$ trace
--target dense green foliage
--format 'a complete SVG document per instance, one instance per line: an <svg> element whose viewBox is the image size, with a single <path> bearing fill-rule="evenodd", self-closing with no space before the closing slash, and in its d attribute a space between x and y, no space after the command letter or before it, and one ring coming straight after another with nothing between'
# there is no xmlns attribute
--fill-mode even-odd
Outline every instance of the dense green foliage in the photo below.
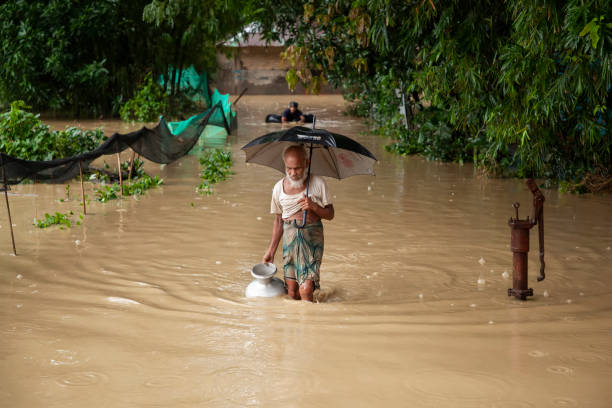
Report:
<svg viewBox="0 0 612 408"><path fill-rule="evenodd" d="M136 93L133 98L127 101L120 109L120 116L124 121L151 122L156 121L161 114L165 114L168 108L167 98L165 93L162 88L158 83L154 82L149 72L145 77L142 87Z"/></svg>
<svg viewBox="0 0 612 408"><path fill-rule="evenodd" d="M157 45L155 27L142 21L142 12L147 0L102 0L94 2L86 2L70 0L9 0L0 4L0 105L22 98L37 110L52 110L97 116L103 113L117 112L121 101L131 95L139 78L152 67Z"/></svg>
<svg viewBox="0 0 612 408"><path fill-rule="evenodd" d="M0 3L0 106L21 99L39 111L48 109L79 114L116 114L127 100L121 115L128 120L153 121L168 105L171 111L181 97L177 95L182 69L193 64L198 71L214 72L216 45L241 31L254 19L268 39L284 39L287 45L283 56L291 67L286 77L291 88L300 82L315 94L325 82L342 89L347 98L354 102L352 112L371 118L378 132L393 139L388 149L401 154L421 154L429 158L461 162L471 161L489 173L508 176L533 176L562 181L564 189L595 190L612 177L611 97L612 93L612 7L609 0L449 0L317 0L280 2L269 0L101 0L93 3L70 0L10 0ZM0 134L0 148L15 155L47 158L52 144L43 125L32 114L10 130L12 148L7 145L8 136ZM74 129L63 132L64 144L74 147L84 137ZM31 152L18 143L29 128L31 142L39 151ZM171 99L164 98L155 80L164 74L164 91Z"/></svg>
<svg viewBox="0 0 612 408"><path fill-rule="evenodd" d="M162 73L170 79L170 94L175 95L178 90L176 84L180 83L180 76L184 68L193 64L197 71L213 72L216 65L216 44L240 32L249 20L252 13L250 7L251 1L231 0L153 0L143 8L143 19L159 30L158 40L163 51L156 54L156 62Z"/></svg>
<svg viewBox="0 0 612 408"><path fill-rule="evenodd" d="M202 194L211 195L213 192L213 185L217 183L225 180L230 177L233 173L231 170L232 163L231 152L219 149L210 149L205 151L200 159L200 163L203 167L203 168L200 174L201 182L197 190Z"/></svg>
<svg viewBox="0 0 612 408"><path fill-rule="evenodd" d="M380 132L397 141L389 149L406 154L420 153L430 158L457 161L474 160L477 165L495 174L542 177L577 182L595 171L603 177L612 175L611 160L610 98L612 87L612 7L608 0L531 1L515 0L500 2L485 0L452 1L346 0L319 0L281 3L261 1L276 12L257 16L268 39L283 35L290 41L284 56L293 68L287 75L289 82L301 81L315 93L324 81L343 89L347 98L355 102L353 112L369 116ZM399 114L403 99L406 106L406 115Z"/></svg>
<svg viewBox="0 0 612 408"><path fill-rule="evenodd" d="M175 95L181 69L193 64L198 70L214 71L216 63L216 43L239 32L249 20L251 3L238 0L103 0L92 2L69 0L8 0L0 3L0 106L7 106L11 101L21 99L39 111L51 110L87 116L118 114L121 105L131 98L147 72L152 72L155 79L163 74L171 77L169 92Z"/></svg>
<svg viewBox="0 0 612 408"><path fill-rule="evenodd" d="M61 131L53 131L39 119L39 115L27 111L28 108L23 101L16 101L11 104L11 110L0 114L0 152L18 158L29 160L47 160L70 157L88 151L94 150L105 138L104 133L101 129L91 130L82 130L75 127L69 127Z"/></svg>

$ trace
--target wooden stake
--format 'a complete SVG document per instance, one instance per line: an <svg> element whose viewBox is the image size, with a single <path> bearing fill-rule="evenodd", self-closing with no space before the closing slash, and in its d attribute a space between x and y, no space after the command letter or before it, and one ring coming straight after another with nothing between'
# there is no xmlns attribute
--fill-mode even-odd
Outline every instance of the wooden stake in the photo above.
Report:
<svg viewBox="0 0 612 408"><path fill-rule="evenodd" d="M83 176L82 163L83 162L79 161L80 178L81 190L82 194L83 210L84 215L86 215L86 206L84 190Z"/></svg>
<svg viewBox="0 0 612 408"><path fill-rule="evenodd" d="M129 170L128 181L131 181L132 172L133 172L135 157L136 153L133 149L132 154L130 161L130 166Z"/></svg>
<svg viewBox="0 0 612 408"><path fill-rule="evenodd" d="M4 190L6 202L8 215L8 218L10 229L12 243L13 253L15 255L17 255L16 250L14 236L12 222L8 198L6 184Z"/></svg>
<svg viewBox="0 0 612 408"><path fill-rule="evenodd" d="M1 153L0 156L0 167L2 167L2 173L3 181L4 189L3 187L6 202L8 217L9 224L10 228L11 238L12 243L13 253L15 256L17 255L16 250L13 230L12 221L8 197L8 188L6 180L6 176L3 163Z"/></svg>
<svg viewBox="0 0 612 408"><path fill-rule="evenodd" d="M120 153L117 153L118 170L119 174L119 180L121 197L123 198L122 180L121 161L120 157Z"/></svg>

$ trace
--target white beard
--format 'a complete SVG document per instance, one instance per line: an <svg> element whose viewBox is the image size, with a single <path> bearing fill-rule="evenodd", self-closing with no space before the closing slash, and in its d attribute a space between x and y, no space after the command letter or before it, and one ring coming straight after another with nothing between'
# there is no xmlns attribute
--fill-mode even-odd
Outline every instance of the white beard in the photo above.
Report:
<svg viewBox="0 0 612 408"><path fill-rule="evenodd" d="M291 187L296 189L301 188L304 186L304 181L306 180L307 176L305 173L300 180L294 180L288 175L290 174L286 174L286 178Z"/></svg>

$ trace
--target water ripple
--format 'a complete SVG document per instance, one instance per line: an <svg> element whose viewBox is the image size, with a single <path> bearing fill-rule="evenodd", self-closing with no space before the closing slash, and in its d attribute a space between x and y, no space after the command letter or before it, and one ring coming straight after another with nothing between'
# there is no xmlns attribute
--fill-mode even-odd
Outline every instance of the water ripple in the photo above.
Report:
<svg viewBox="0 0 612 408"><path fill-rule="evenodd" d="M79 387L84 386L90 386L106 382L108 381L108 377L104 374L92 371L86 371L82 372L75 372L67 374L61 377L57 381L57 383L62 386L66 386L70 387L75 386Z"/></svg>
<svg viewBox="0 0 612 408"><path fill-rule="evenodd" d="M155 377L148 379L144 384L146 387L155 388L173 387L187 383L187 379L183 377L179 376L169 375L164 375L166 376Z"/></svg>
<svg viewBox="0 0 612 408"><path fill-rule="evenodd" d="M420 395L442 401L471 401L486 400L492 398L499 399L504 396L512 393L513 387L511 383L506 380L487 373L479 372L454 370L432 369L414 373L406 384L411 389Z"/></svg>
<svg viewBox="0 0 612 408"><path fill-rule="evenodd" d="M573 375L574 369L569 367L558 365L554 365L556 366L551 366L546 369L550 373L562 375L569 376Z"/></svg>
<svg viewBox="0 0 612 408"><path fill-rule="evenodd" d="M552 400L556 407L567 407L571 408L579 406L577 401L575 399L564 397L557 397Z"/></svg>

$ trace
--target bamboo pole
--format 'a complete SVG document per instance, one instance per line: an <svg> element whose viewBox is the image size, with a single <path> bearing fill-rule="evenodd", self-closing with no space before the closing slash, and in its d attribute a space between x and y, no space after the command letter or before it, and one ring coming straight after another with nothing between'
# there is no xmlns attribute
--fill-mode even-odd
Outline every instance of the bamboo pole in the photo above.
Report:
<svg viewBox="0 0 612 408"><path fill-rule="evenodd" d="M234 101L234 102L231 104L235 106L244 94L247 92L248 88L245 88Z"/></svg>
<svg viewBox="0 0 612 408"><path fill-rule="evenodd" d="M123 199L123 191L122 184L123 180L122 178L121 163L120 154L118 151L117 156L118 168L119 178L120 190L121 196Z"/></svg>
<svg viewBox="0 0 612 408"><path fill-rule="evenodd" d="M82 196L83 208L83 212L85 216L86 214L86 206L84 190L83 175L82 164L81 160L79 160L80 180Z"/></svg>
<svg viewBox="0 0 612 408"><path fill-rule="evenodd" d="M0 166L2 169L2 175L4 188L3 189L5 197L7 209L8 217L9 224L11 237L13 252L15 256L17 255L16 250L12 221L8 197L8 188L5 171L1 153L0 155Z"/></svg>

